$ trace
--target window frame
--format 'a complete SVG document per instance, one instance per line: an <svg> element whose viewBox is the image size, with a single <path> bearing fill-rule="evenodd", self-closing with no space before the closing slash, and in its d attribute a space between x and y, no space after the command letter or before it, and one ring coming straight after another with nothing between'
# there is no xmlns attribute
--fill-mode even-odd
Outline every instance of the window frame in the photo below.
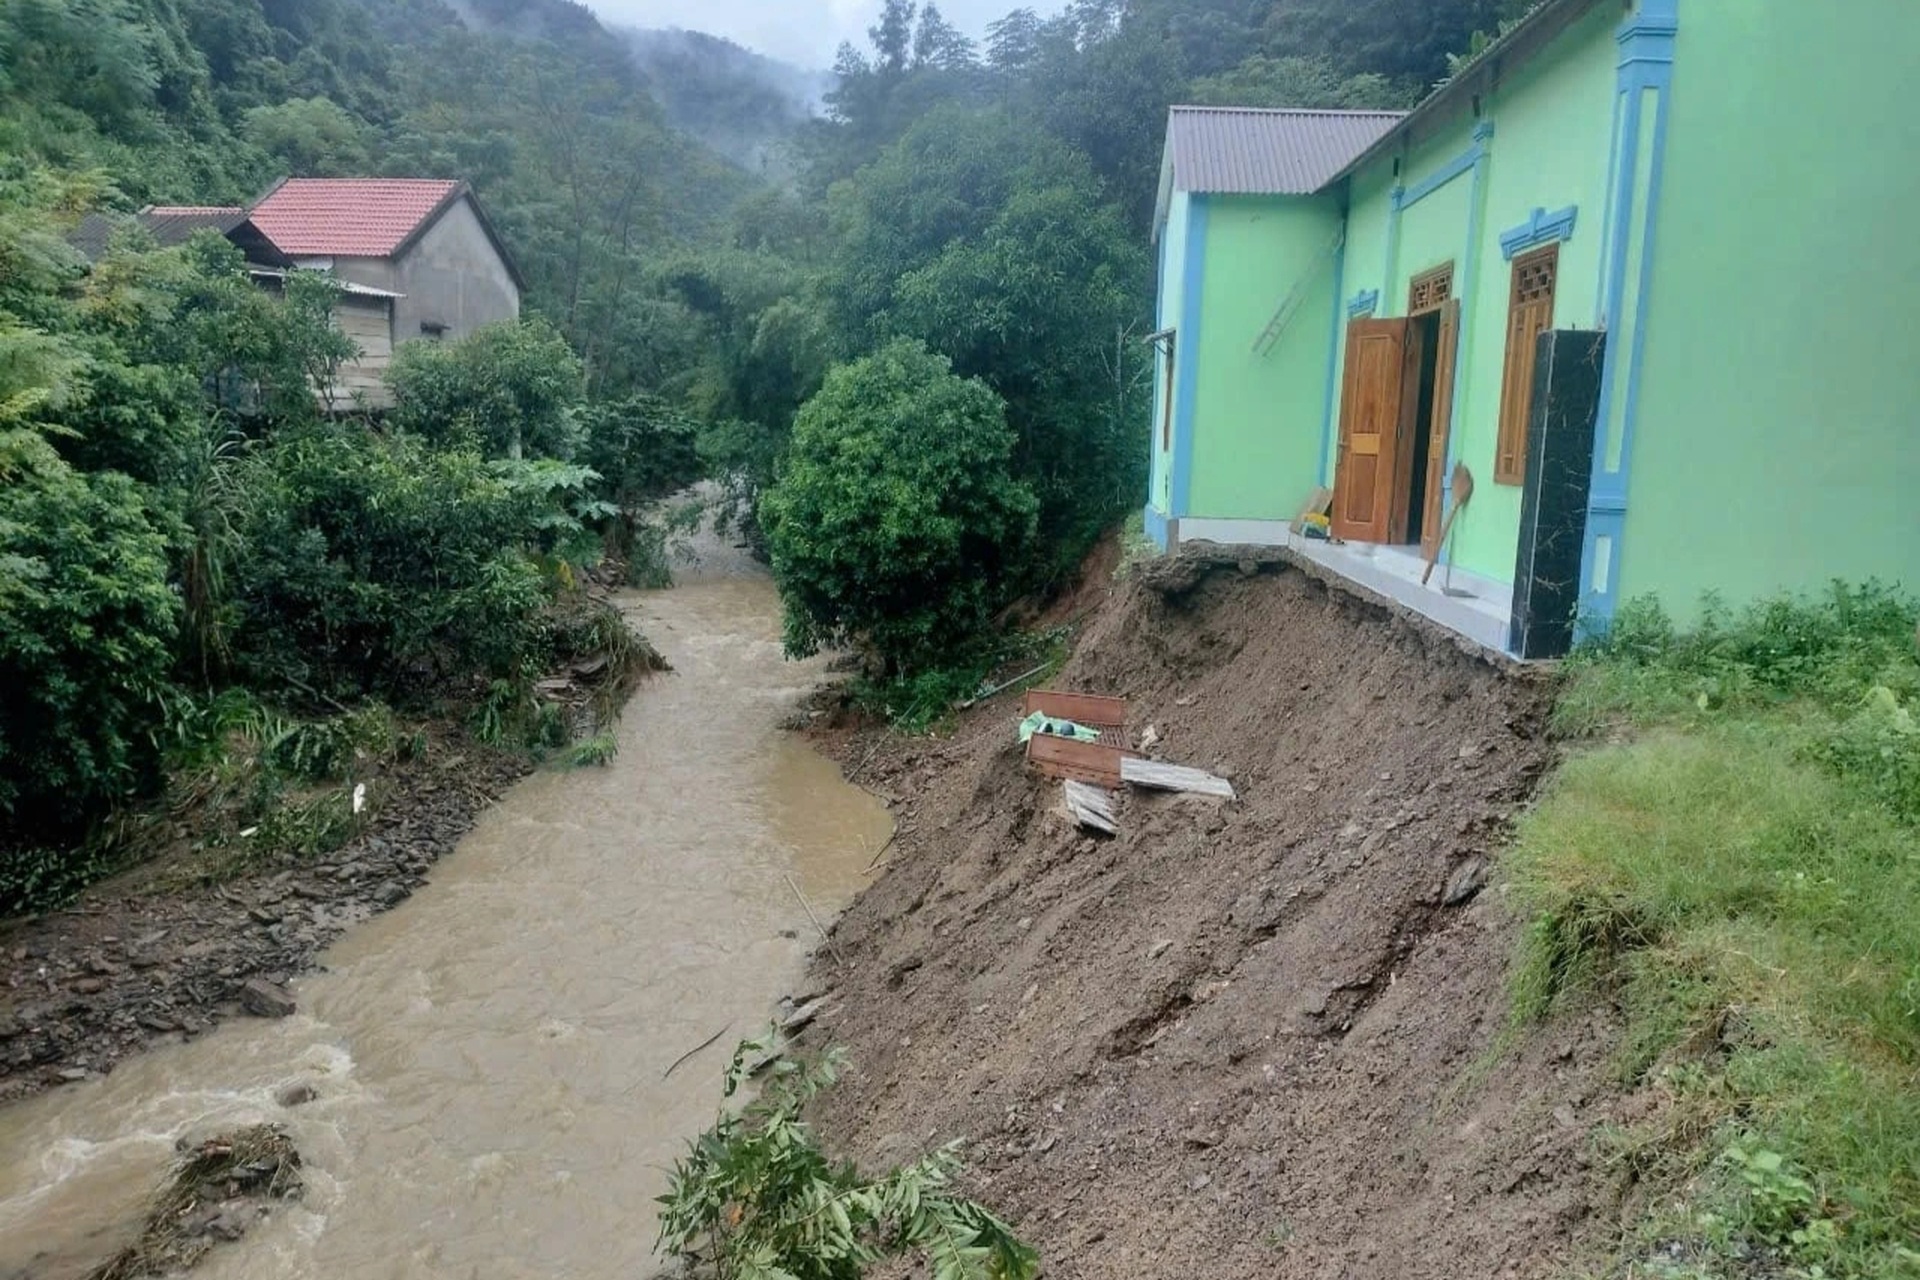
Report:
<svg viewBox="0 0 1920 1280"><path fill-rule="evenodd" d="M1511 266L1504 363L1493 477L1496 483L1521 486L1525 479L1528 432L1532 401L1535 356L1539 334L1552 330L1557 299L1559 242L1553 242L1514 256ZM1529 273L1544 264L1550 273L1545 293L1522 297L1522 283Z"/></svg>

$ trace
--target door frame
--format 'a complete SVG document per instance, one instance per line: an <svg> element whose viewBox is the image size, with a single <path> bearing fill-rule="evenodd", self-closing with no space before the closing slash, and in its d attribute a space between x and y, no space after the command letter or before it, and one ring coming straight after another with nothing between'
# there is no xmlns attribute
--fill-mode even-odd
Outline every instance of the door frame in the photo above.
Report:
<svg viewBox="0 0 1920 1280"><path fill-rule="evenodd" d="M1392 500L1400 522L1396 541L1405 542L1409 523L1413 467L1425 466L1425 482L1420 523L1420 548L1429 557L1438 546L1438 531L1444 515L1444 494L1462 306L1455 291L1456 263L1450 259L1411 277L1408 288L1408 317L1418 319L1438 312L1439 320L1433 338L1436 347L1433 391L1429 409L1427 458L1404 461L1404 488L1397 488ZM1425 325L1415 325L1410 333L1410 357L1416 378L1429 336ZM1408 440L1417 440L1417 402L1408 409Z"/></svg>

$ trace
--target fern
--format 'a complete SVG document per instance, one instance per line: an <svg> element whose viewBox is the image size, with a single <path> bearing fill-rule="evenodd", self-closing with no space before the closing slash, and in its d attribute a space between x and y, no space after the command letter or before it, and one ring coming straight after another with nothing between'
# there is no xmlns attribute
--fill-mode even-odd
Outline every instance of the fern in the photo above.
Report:
<svg viewBox="0 0 1920 1280"><path fill-rule="evenodd" d="M936 1280L1029 1280L1038 1273L1039 1256L988 1210L949 1191L962 1166L958 1141L876 1178L866 1178L849 1162L831 1162L799 1115L809 1100L836 1081L845 1059L834 1050L807 1066L782 1060L762 1095L738 1110L724 1111L673 1168L668 1192L663 1197L657 1248L721 1280L859 1280L870 1265L887 1258L921 1254ZM755 1061L772 1042L748 1041L738 1045L725 1077L724 1097L735 1098Z"/></svg>

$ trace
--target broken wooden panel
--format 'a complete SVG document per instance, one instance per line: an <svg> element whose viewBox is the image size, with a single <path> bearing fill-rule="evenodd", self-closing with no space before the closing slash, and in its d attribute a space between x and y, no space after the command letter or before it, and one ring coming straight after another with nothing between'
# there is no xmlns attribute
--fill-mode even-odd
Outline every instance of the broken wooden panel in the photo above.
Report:
<svg viewBox="0 0 1920 1280"><path fill-rule="evenodd" d="M1036 689L1027 691L1022 700L1022 717L1038 712L1054 719L1064 719L1100 732L1100 744L1122 748L1126 746L1125 728L1128 706L1126 699L1105 696Z"/></svg>
<svg viewBox="0 0 1920 1280"><path fill-rule="evenodd" d="M1199 769L1136 758L1124 758L1120 763L1121 779L1129 784L1153 789L1183 792L1235 799L1236 795L1231 784L1225 779Z"/></svg>
<svg viewBox="0 0 1920 1280"><path fill-rule="evenodd" d="M1076 780L1115 790L1121 784L1120 761L1130 753L1105 743L1088 743L1046 734L1034 734L1027 744L1027 760L1030 766L1050 777Z"/></svg>
<svg viewBox="0 0 1920 1280"><path fill-rule="evenodd" d="M1078 825L1110 835L1119 833L1113 809L1111 793L1097 786L1071 779L1063 781L1063 795L1067 809Z"/></svg>

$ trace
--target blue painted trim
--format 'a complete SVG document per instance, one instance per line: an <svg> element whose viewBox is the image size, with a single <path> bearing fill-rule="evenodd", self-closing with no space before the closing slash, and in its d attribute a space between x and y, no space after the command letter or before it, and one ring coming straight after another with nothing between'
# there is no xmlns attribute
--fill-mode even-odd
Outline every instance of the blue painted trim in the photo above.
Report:
<svg viewBox="0 0 1920 1280"><path fill-rule="evenodd" d="M1371 315L1377 310L1381 291L1377 289L1357 291L1346 303L1347 316L1351 319Z"/></svg>
<svg viewBox="0 0 1920 1280"><path fill-rule="evenodd" d="M1194 438L1194 418L1198 376L1198 354L1202 349L1201 317L1208 207L1205 198L1192 195L1189 206L1184 275L1175 364L1174 448L1171 463L1169 517L1178 518L1189 514Z"/></svg>
<svg viewBox="0 0 1920 1280"><path fill-rule="evenodd" d="M1444 163L1424 179L1407 188L1395 188L1393 195L1396 209L1404 209L1410 207L1454 179L1473 170L1486 153L1486 144L1493 136L1494 128L1492 120L1483 120L1476 125L1472 133L1473 141L1470 146Z"/></svg>
<svg viewBox="0 0 1920 1280"><path fill-rule="evenodd" d="M1642 0L1639 10L1618 28L1617 106L1621 126L1616 130L1617 156L1609 198L1605 293L1608 328L1617 334L1627 305L1634 311L1633 338L1628 347L1609 341L1603 375L1581 574L1580 633L1587 636L1605 631L1617 610L1639 389L1647 331L1647 304L1654 262L1678 25L1678 0ZM1639 271L1633 280L1626 279L1626 254L1635 220L1642 112L1647 91L1652 89L1654 118L1647 169L1647 191L1637 210L1642 227ZM1619 466L1607 467L1607 428L1612 420L1616 390L1621 399ZM1604 591L1594 589L1599 539L1611 540Z"/></svg>
<svg viewBox="0 0 1920 1280"><path fill-rule="evenodd" d="M1144 509L1144 524L1146 536L1163 552L1168 550L1169 538L1168 517L1159 511L1149 503Z"/></svg>
<svg viewBox="0 0 1920 1280"><path fill-rule="evenodd" d="M1519 253L1543 244L1568 240L1573 233L1577 217L1577 206L1571 205L1551 213L1539 206L1534 209L1528 221L1501 233L1499 239L1504 258L1510 261Z"/></svg>
<svg viewBox="0 0 1920 1280"><path fill-rule="evenodd" d="M1345 260L1345 237L1343 233L1336 249L1334 260L1332 302L1325 376L1323 419L1316 484L1325 486L1329 481L1328 472L1335 430L1336 386L1339 372L1338 361L1342 333ZM1343 209L1338 212L1344 230L1349 211Z"/></svg>

